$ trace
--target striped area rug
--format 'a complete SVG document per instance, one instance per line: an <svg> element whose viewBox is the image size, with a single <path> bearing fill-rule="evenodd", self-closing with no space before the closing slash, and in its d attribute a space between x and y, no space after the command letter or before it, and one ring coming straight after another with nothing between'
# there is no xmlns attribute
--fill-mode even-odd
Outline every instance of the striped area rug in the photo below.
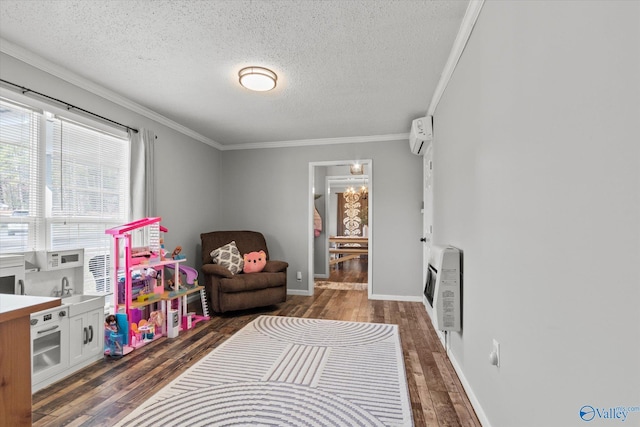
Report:
<svg viewBox="0 0 640 427"><path fill-rule="evenodd" d="M260 316L226 341L153 396L117 425L124 426L408 426L413 424L398 329L396 325L270 316Z"/></svg>

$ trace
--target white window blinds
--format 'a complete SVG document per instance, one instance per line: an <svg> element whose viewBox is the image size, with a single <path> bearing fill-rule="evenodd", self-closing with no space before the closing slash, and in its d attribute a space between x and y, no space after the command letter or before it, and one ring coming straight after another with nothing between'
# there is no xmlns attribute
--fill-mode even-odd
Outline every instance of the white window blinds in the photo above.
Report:
<svg viewBox="0 0 640 427"><path fill-rule="evenodd" d="M51 195L49 227L51 250L71 249L81 247L85 249L85 292L94 285L92 291L109 292L112 284L108 277L108 257L111 240L104 230L126 222L128 209L127 198L129 182L128 140L63 119L53 118L48 120L51 137L47 139L47 160L50 164L47 176L47 187Z"/></svg>
<svg viewBox="0 0 640 427"><path fill-rule="evenodd" d="M84 248L85 269L84 292L111 292L112 282L109 277L111 239L104 233L105 229L128 222L130 169L129 162L129 140L124 132L109 132L110 127L97 123L95 128L90 125L93 121L78 117L76 122L71 120L72 115L54 107L42 106L42 111L9 99L0 98L0 253Z"/></svg>
<svg viewBox="0 0 640 427"><path fill-rule="evenodd" d="M42 112L0 98L0 253L29 251L37 248L40 226L42 215L42 196L39 171L40 129L42 122Z"/></svg>

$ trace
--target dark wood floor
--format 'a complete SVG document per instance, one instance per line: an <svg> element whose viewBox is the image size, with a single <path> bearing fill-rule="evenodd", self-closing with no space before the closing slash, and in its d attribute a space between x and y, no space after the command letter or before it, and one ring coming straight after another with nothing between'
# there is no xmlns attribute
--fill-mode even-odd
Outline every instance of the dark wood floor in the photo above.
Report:
<svg viewBox="0 0 640 427"><path fill-rule="evenodd" d="M381 301L368 300L366 291L317 289L314 296L289 296L286 302L274 307L240 312L229 315L215 316L208 322L200 323L192 330L183 332L175 339L161 339L139 349L119 360L104 359L73 375L33 395L33 426L112 426L161 388L244 326L261 314L314 318L399 324L405 366L415 426L481 426L421 303L413 302Z"/></svg>

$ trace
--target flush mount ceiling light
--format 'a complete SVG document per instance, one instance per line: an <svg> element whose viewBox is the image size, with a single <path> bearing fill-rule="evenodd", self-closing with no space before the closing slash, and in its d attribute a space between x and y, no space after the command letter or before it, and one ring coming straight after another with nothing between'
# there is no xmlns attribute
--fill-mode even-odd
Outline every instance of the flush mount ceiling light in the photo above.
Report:
<svg viewBox="0 0 640 427"><path fill-rule="evenodd" d="M254 66L241 69L238 74L239 76L239 81L242 86L250 90L257 91L268 91L276 87L277 76L274 72L266 68L260 67L252 67Z"/></svg>

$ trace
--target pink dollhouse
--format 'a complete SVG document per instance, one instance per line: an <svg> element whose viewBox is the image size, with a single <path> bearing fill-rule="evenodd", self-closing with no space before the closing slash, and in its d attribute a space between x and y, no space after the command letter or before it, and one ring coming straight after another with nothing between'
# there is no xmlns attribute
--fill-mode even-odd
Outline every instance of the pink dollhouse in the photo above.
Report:
<svg viewBox="0 0 640 427"><path fill-rule="evenodd" d="M167 257L163 245L163 234L169 230L160 225L161 217L149 217L106 230L105 233L113 236L114 301L120 343L116 343L119 352L125 355L149 342L164 336L175 337L180 329L184 329L177 320L182 319L182 325L193 327L197 322L210 319L202 286L197 286L197 271L190 267L179 265L187 260L183 256L174 258ZM203 305L203 316L196 316L187 312L187 295L200 291ZM172 284L166 277L167 268L173 272ZM186 273L186 283L182 283L180 273ZM109 355L114 346L105 350Z"/></svg>

